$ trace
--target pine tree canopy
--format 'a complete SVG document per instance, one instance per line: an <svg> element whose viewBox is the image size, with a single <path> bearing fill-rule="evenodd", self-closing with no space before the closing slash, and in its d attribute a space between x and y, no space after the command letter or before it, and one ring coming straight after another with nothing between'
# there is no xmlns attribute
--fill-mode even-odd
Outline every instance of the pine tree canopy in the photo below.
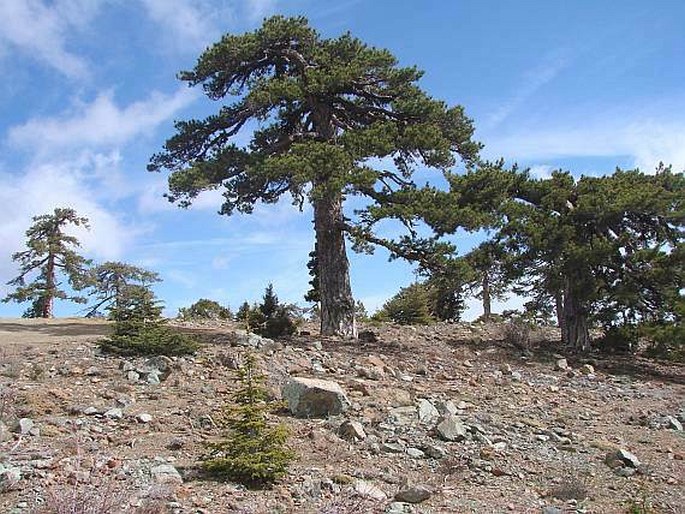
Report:
<svg viewBox="0 0 685 514"><path fill-rule="evenodd" d="M381 205L400 199L392 190L410 187L409 177L417 163L446 170L455 164L455 153L470 161L476 157L479 145L470 140L474 129L460 106L449 108L444 102L433 99L419 88L417 83L422 73L414 67L400 67L391 52L369 46L348 34L332 39L324 39L302 18L285 18L277 16L265 21L263 26L252 33L225 36L201 55L195 68L181 73L180 78L192 86L200 85L212 101L235 96L236 101L220 108L219 112L204 119L176 122L177 134L166 142L165 151L152 157L149 170L171 169L169 199L187 206L201 191L225 186L225 200L221 213L251 212L256 201L273 202L287 192L300 205L308 195L322 194L322 190L365 195ZM241 148L231 139L252 120L258 123L249 145ZM366 162L371 157L394 159L397 170L375 169Z"/></svg>

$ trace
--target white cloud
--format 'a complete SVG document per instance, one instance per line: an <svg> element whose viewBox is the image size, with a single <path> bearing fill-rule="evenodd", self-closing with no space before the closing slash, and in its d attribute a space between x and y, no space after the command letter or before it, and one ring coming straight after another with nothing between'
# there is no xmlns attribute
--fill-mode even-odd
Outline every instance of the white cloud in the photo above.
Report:
<svg viewBox="0 0 685 514"><path fill-rule="evenodd" d="M220 8L214 3L207 1L199 0L140 0L152 20L164 28L163 34L171 45L176 51L193 52L203 48L217 39L220 34L219 27L224 28L233 18L233 12L223 3Z"/></svg>
<svg viewBox="0 0 685 514"><path fill-rule="evenodd" d="M80 162L74 161L33 166L20 176L3 173L0 177L0 238L3 242L3 253L0 257L0 296L4 296L8 290L4 284L16 274L16 267L10 258L10 253L23 250L26 231L31 224L33 216L52 212L56 207L72 207L78 214L89 218L91 227L90 231L76 229L75 234L81 242L83 253L98 260L120 259L139 231L108 210L98 198L100 193L84 179L98 166L107 166L107 156L97 156L89 160L84 157Z"/></svg>
<svg viewBox="0 0 685 514"><path fill-rule="evenodd" d="M0 3L0 17L3 21L0 25L0 48L4 45L16 48L28 55L56 69L63 74L71 78L82 79L88 75L88 65L85 60L67 49L67 38L75 31L84 27L96 14L102 2L94 0L57 0L53 2L45 2L41 0L5 0Z"/></svg>
<svg viewBox="0 0 685 514"><path fill-rule="evenodd" d="M151 93L147 99L121 107L116 104L111 91L100 93L91 104L81 103L64 115L56 117L33 118L22 125L16 126L9 130L8 142L12 145L34 150L37 141L41 141L41 151L48 151L68 147L72 148L86 145L99 146L124 144L134 138L148 133L158 125L171 117L179 110L190 104L200 93L186 88L181 88L175 94L167 95L157 92Z"/></svg>
<svg viewBox="0 0 685 514"><path fill-rule="evenodd" d="M676 171L685 170L685 121L657 121L651 118L617 118L609 115L598 118L585 120L582 127L570 124L529 128L514 133L486 138L487 151L514 160L520 159L533 160L578 157L629 157L632 161L632 165L638 167L645 172L652 172L660 161L673 165Z"/></svg>
<svg viewBox="0 0 685 514"><path fill-rule="evenodd" d="M524 74L523 80L516 92L489 115L485 121L486 127L493 128L499 125L536 93L547 84L556 78L559 74L567 65L567 59L558 57L537 67Z"/></svg>

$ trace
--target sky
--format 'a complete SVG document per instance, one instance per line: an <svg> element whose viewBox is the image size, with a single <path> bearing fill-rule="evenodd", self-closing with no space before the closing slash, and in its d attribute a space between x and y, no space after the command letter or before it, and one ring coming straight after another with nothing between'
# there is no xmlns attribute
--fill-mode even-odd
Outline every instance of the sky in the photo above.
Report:
<svg viewBox="0 0 685 514"><path fill-rule="evenodd" d="M18 273L10 254L23 249L25 232L34 216L50 212L56 207L71 207L90 220L90 229L73 232L82 243L82 253L96 262L120 260L158 272L163 280L155 289L170 316L200 298L210 298L236 309L243 300L257 301L270 281L282 300L302 304L309 279L305 265L313 243L312 209L301 212L287 202L258 207L252 215L219 216L220 192L205 193L186 211L165 201L166 174L146 172L146 163L174 132L173 121L206 116L219 106L175 78L178 71L191 69L202 50L228 32L241 33L256 29L266 15L305 15L324 37L334 37L348 31L373 46L389 48L403 65L416 65L426 72L420 84L432 96L463 106L476 127L475 138L485 145L482 156L530 167L532 175L543 177L559 167L578 175L611 173L616 166L653 171L659 160L685 170L685 31L685 3L681 0L624 0L620 2L525 0L334 0L0 0L0 111L0 298L11 290L4 284ZM371 312L414 278L410 264L389 260L380 249L372 256L349 253L353 293ZM463 233L455 239L460 253L466 253L480 237ZM28 305L0 303L0 316L19 316ZM78 315L83 306L58 301L57 316ZM479 315L477 301L470 301L466 319Z"/></svg>

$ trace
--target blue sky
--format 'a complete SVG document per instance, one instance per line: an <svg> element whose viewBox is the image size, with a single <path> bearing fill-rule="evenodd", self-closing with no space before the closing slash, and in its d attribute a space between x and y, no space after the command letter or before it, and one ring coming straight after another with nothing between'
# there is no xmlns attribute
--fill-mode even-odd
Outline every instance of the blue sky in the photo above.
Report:
<svg viewBox="0 0 685 514"><path fill-rule="evenodd" d="M218 107L174 78L178 71L191 68L200 52L224 33L252 30L269 14L304 15L326 37L349 31L370 44L390 49L404 65L416 64L426 72L421 84L433 96L464 106L477 127L476 138L486 145L482 155L519 163L540 177L559 167L581 174L602 174L621 166L652 170L659 161L673 164L677 171L685 169L685 32L685 2L674 0L604 2L577 0L573 2L481 0L215 0L0 0L0 67L4 78L0 88L0 297L9 292L4 284L17 273L9 254L22 249L23 235L34 215L49 212L57 206L70 206L91 219L91 231L77 233L86 255L97 261L122 260L158 271L164 280L156 289L170 314L204 296L236 308L244 299L257 300L269 281L283 300L302 303L308 280L305 265L313 240L310 210L301 213L287 203L260 207L250 216L220 217L216 212L221 202L219 194L206 194L189 210L180 210L162 199L167 176L145 172L148 159L173 132L173 120L203 116ZM350 254L354 294L372 310L413 278L410 265L389 261L382 250L372 256ZM0 316L19 316L26 306L0 303ZM81 308L75 304L59 304L57 315L73 315ZM466 235L456 240L465 252L478 238ZM469 316L479 314L472 305Z"/></svg>

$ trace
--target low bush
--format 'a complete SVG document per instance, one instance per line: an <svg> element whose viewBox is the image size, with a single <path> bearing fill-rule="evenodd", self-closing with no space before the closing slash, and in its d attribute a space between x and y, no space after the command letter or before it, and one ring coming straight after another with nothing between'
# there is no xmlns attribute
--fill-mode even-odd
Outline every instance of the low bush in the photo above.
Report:
<svg viewBox="0 0 685 514"><path fill-rule="evenodd" d="M114 330L112 335L100 342L100 347L103 351L125 356L146 355L162 355L173 356L194 353L199 347L198 343L189 336L175 331L165 325L165 321L160 316L161 308L150 290L143 287L131 288L127 295L110 313L110 318L114 320Z"/></svg>
<svg viewBox="0 0 685 514"><path fill-rule="evenodd" d="M191 354L197 351L199 344L193 339L187 335L172 331L169 327L161 326L149 327L142 327L134 333L122 334L114 334L100 343L100 348L106 352L124 356L149 355L158 355L175 356Z"/></svg>

